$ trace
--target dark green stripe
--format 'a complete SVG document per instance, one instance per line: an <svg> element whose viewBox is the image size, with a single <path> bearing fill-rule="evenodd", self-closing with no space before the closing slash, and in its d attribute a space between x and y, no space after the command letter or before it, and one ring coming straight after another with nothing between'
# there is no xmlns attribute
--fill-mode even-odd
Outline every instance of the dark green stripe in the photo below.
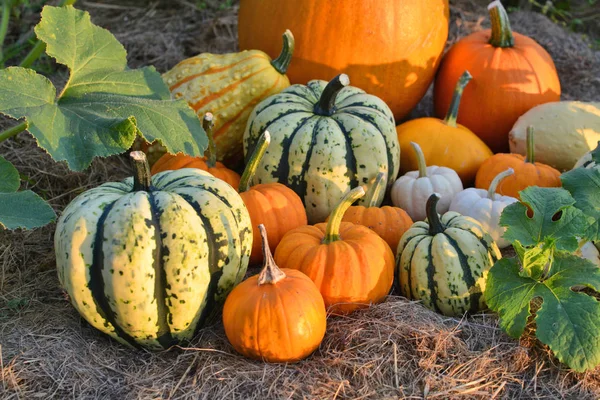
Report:
<svg viewBox="0 0 600 400"><path fill-rule="evenodd" d="M346 175L349 179L350 188L356 188L359 184L357 177L357 163L355 158L353 149L352 144L352 138L348 131L345 128L341 121L339 121L335 118L332 118L336 123L339 127L345 138L346 154L345 158L347 171ZM366 182L362 183L368 183L368 177Z"/></svg>
<svg viewBox="0 0 600 400"><path fill-rule="evenodd" d="M455 228L469 233L470 234L474 237L483 245L487 252L492 258L494 262L498 260L498 259L494 253L491 248L491 243L489 243L485 240L485 236L481 237L482 238L479 237L473 232L467 229ZM482 231L484 231L482 227Z"/></svg>
<svg viewBox="0 0 600 400"><path fill-rule="evenodd" d="M305 177L310 165L310 161L314 147L316 143L317 137L319 133L319 128L321 120L320 118L314 125L312 134L311 143L306 154L302 167L301 171L299 175L293 175L290 177L288 177L288 184L291 189L299 195L305 205L305 208L308 208L308 204L306 204L305 200L307 189L307 183Z"/></svg>
<svg viewBox="0 0 600 400"><path fill-rule="evenodd" d="M347 108L358 107L362 107L372 109L380 113L385 118L389 120L395 125L395 120L389 115L389 111L380 108L375 104L363 101L358 101L350 104L344 105L337 110L343 112L349 112L353 110L347 110ZM347 98L342 101L343 103L353 96L362 95L358 93L347 97Z"/></svg>
<svg viewBox="0 0 600 400"><path fill-rule="evenodd" d="M289 178L289 150L297 133L303 128L309 120L316 117L313 115L300 121L298 125L292 132L289 136L281 141L281 154L277 168L272 171L271 174L277 181L281 183L286 184Z"/></svg>
<svg viewBox="0 0 600 400"><path fill-rule="evenodd" d="M428 279L428 287L431 293L431 301L436 312L443 314L439 307L437 303L439 298L438 296L437 287L438 287L437 282L434 277L435 273L435 267L432 260L432 253L433 241L434 237L433 236L427 252L427 266L426 270Z"/></svg>
<svg viewBox="0 0 600 400"><path fill-rule="evenodd" d="M476 282L474 278L470 267L468 262L468 258L462 251L457 241L452 238L449 235L445 234L444 235L450 244L454 249L456 253L463 272L463 279L468 287L471 288L475 286ZM475 312L478 308L480 294L476 293L470 293L470 312Z"/></svg>

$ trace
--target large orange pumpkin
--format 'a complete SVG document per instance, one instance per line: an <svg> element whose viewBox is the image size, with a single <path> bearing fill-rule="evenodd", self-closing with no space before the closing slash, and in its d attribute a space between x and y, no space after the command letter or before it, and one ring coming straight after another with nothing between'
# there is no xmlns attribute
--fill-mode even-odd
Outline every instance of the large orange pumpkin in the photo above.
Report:
<svg viewBox="0 0 600 400"><path fill-rule="evenodd" d="M449 6L447 0L368 0L244 0L240 2L238 28L240 49L259 48L273 57L278 53L280 46L280 35L283 30L290 29L296 38L296 47L287 73L292 83L304 84L313 79L327 80L343 72L349 75L354 85L382 99L388 104L397 120L401 119L418 103L431 83L440 60L448 35Z"/></svg>
<svg viewBox="0 0 600 400"><path fill-rule="evenodd" d="M473 80L465 90L462 99L458 122L476 133L496 153L509 151L508 134L518 118L536 105L560 100L561 88L555 66L549 54L535 40L520 34L511 32L508 16L500 1L494 1L488 6L492 25L491 29L476 32L458 41L443 58L435 82L434 99L436 115L441 118L447 111L453 95L455 83L464 71L468 70L473 76Z"/></svg>
<svg viewBox="0 0 600 400"><path fill-rule="evenodd" d="M364 226L340 221L348 207L365 193L363 188L359 186L348 193L332 213L328 223L320 223L313 226L303 226L290 231L284 236L275 252L275 260L281 267L299 270L311 278L319 289L328 308L334 313L344 314L383 300L391 288L394 275L394 256L388 244L373 231Z"/></svg>

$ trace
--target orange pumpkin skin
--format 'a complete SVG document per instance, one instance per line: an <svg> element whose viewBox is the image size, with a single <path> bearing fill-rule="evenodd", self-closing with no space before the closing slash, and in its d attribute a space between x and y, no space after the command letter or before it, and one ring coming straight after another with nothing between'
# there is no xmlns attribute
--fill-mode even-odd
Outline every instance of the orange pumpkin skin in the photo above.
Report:
<svg viewBox="0 0 600 400"><path fill-rule="evenodd" d="M280 36L284 29L291 29L296 39L296 48L287 74L291 82L304 84L313 79L329 80L334 76L343 72L349 75L354 85L384 100L392 111L396 120L400 120L420 101L432 81L442 55L448 35L449 6L447 0L408 0L404 1L388 0L369 1L361 0L332 1L328 0L296 0L292 1L270 0L242 0L240 4L238 19L239 49L261 49L273 57L277 55L280 48Z"/></svg>
<svg viewBox="0 0 600 400"><path fill-rule="evenodd" d="M321 243L325 237L327 223L322 223L312 226L304 226L288 232L281 241L275 252L275 262L285 268L296 269L307 275L315 284L321 293L328 309L333 313L346 314L370 304L382 301L391 289L394 275L394 256L388 244L373 231L363 226L342 221L339 232L340 240L327 244Z"/></svg>

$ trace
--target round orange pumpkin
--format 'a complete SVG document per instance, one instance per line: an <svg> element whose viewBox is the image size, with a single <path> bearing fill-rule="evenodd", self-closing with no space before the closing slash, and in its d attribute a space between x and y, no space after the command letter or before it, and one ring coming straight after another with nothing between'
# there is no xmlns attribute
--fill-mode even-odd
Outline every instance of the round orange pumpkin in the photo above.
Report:
<svg viewBox="0 0 600 400"><path fill-rule="evenodd" d="M328 309L334 313L345 314L373 303L381 302L389 292L392 285L394 274L394 256L388 244L373 231L364 226L341 221L346 210L353 202L364 195L364 188L358 187L349 192L331 214L328 223L320 223L313 226L303 226L290 231L284 236L276 250L275 257L277 264L283 267L298 270L312 279L321 293Z"/></svg>
<svg viewBox="0 0 600 400"><path fill-rule="evenodd" d="M509 151L508 134L518 118L536 105L560 100L561 89L555 66L549 54L534 40L521 34L511 32L508 16L500 1L494 1L489 6L492 28L471 34L457 42L444 57L435 80L434 101L436 115L441 118L447 111L453 95L455 82L465 70L469 70L473 77L473 81L464 91L458 122L467 127L480 137L496 153Z"/></svg>
<svg viewBox="0 0 600 400"><path fill-rule="evenodd" d="M561 187L560 172L552 167L541 163L535 162L534 153L534 134L532 126L527 128L527 156L525 157L519 154L495 154L483 163L476 176L475 187L487 190L496 176L509 168L514 169L514 174L503 179L497 186L496 192L502 195L514 197L520 200L519 191L531 186L550 187Z"/></svg>
<svg viewBox="0 0 600 400"><path fill-rule="evenodd" d="M207 151L207 155L203 157L194 157L180 153L174 155L169 153L165 154L154 163L151 170L152 174L168 170L176 170L186 168L197 168L208 172L217 178L223 180L237 190L240 182L240 176L234 171L227 168L220 162L216 162L216 148L213 137L214 116L210 113L206 113L203 119L203 127L207 134L209 141L209 145Z"/></svg>
<svg viewBox="0 0 600 400"><path fill-rule="evenodd" d="M317 348L323 339L326 328L326 312L323 300L316 286L307 276L296 270L278 268L271 254L264 225L258 225L263 240L264 266L260 274L249 278L234 288L227 298L223 311L223 322L226 336L236 351L249 358L260 359L270 362L293 362L305 358Z"/></svg>
<svg viewBox="0 0 600 400"><path fill-rule="evenodd" d="M434 76L447 40L449 11L448 0L376 0L337 0L242 0L240 4L238 22L239 45L241 50L254 48L261 49L273 57L278 53L280 45L280 32L290 28L296 39L296 47L287 74L291 82L304 84L313 79L329 80L342 72L350 76L354 85L384 100L389 106L397 121L407 114L424 95Z"/></svg>

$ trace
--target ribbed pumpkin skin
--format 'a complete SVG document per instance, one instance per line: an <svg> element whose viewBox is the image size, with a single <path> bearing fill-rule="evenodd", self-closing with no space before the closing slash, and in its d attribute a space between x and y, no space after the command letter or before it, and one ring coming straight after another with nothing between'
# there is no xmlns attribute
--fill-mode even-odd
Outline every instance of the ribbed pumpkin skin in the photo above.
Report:
<svg viewBox="0 0 600 400"><path fill-rule="evenodd" d="M362 184L368 192L380 170L387 173L386 181L391 186L398 172L400 161L400 150L395 130L394 118L386 104L379 98L366 94L363 90L349 86L340 91L335 101L336 111L330 116L315 115L314 109L327 83L323 81L310 81L307 86L294 85L260 103L253 111L244 134L244 153L248 158L265 129L271 133L271 143L254 176L254 183L280 182L295 191L303 201L310 224L324 221L346 192L352 188ZM382 193L376 203L380 205L384 197Z"/></svg>
<svg viewBox="0 0 600 400"><path fill-rule="evenodd" d="M175 98L184 98L196 112L201 119L207 111L215 114L214 138L217 148L218 159L227 161L229 165L234 165L242 162L242 139L247 120L254 106L264 99L283 90L290 85L288 77L278 72L271 64L271 58L262 51L250 50L241 52L220 55L202 54L182 61L162 76ZM278 34L281 49L281 30Z"/></svg>
<svg viewBox="0 0 600 400"><path fill-rule="evenodd" d="M58 220L55 237L55 246L58 274L61 285L68 293L74 306L91 325L122 343L154 349L166 348L181 341L188 340L225 299L230 290L243 279L248 264L252 238L250 219L241 198L230 186L203 171L195 169L184 169L175 171L159 173L152 178L152 192L133 191L132 177L120 183L107 183L82 194L70 203Z"/></svg>
<svg viewBox="0 0 600 400"><path fill-rule="evenodd" d="M188 155L180 154L174 155L167 153L162 156L152 167L151 172L154 175L160 172L171 170L177 170L185 168L197 168L208 172L217 178L224 181L237 190L240 182L240 175L234 171L227 168L220 162L216 162L215 167L209 167L206 161L206 157L193 157Z"/></svg>
<svg viewBox="0 0 600 400"><path fill-rule="evenodd" d="M440 218L445 231L434 236L429 235L429 223L422 221L416 222L403 236L398 246L396 258L396 266L402 295L409 299L421 300L426 307L448 316L459 316L466 312L476 312L485 308L483 293L485 287L488 270L501 257L501 253L491 237L485 232L477 221L454 212L447 212Z"/></svg>
<svg viewBox="0 0 600 400"><path fill-rule="evenodd" d="M353 81L353 85L381 98L388 104L397 120L405 116L419 102L432 81L442 55L448 35L448 25L449 9L447 0L409 1L381 0L374 1L354 0L333 1L301 0L288 1L274 0L242 0L240 4L238 20L239 44L241 49L259 48L274 57L280 49L280 33L289 28L296 38L296 47L288 73L291 83L305 84L312 79L328 79L342 72L348 74Z"/></svg>
<svg viewBox="0 0 600 400"><path fill-rule="evenodd" d="M342 240L322 245L326 230L326 224L322 223L312 226L304 226L288 232L281 241L275 252L275 261L281 267L299 270L313 280L322 295L326 306L331 312L344 314L383 300L390 290L394 274L394 256L387 243L371 230L363 226L342 222L339 233Z"/></svg>

